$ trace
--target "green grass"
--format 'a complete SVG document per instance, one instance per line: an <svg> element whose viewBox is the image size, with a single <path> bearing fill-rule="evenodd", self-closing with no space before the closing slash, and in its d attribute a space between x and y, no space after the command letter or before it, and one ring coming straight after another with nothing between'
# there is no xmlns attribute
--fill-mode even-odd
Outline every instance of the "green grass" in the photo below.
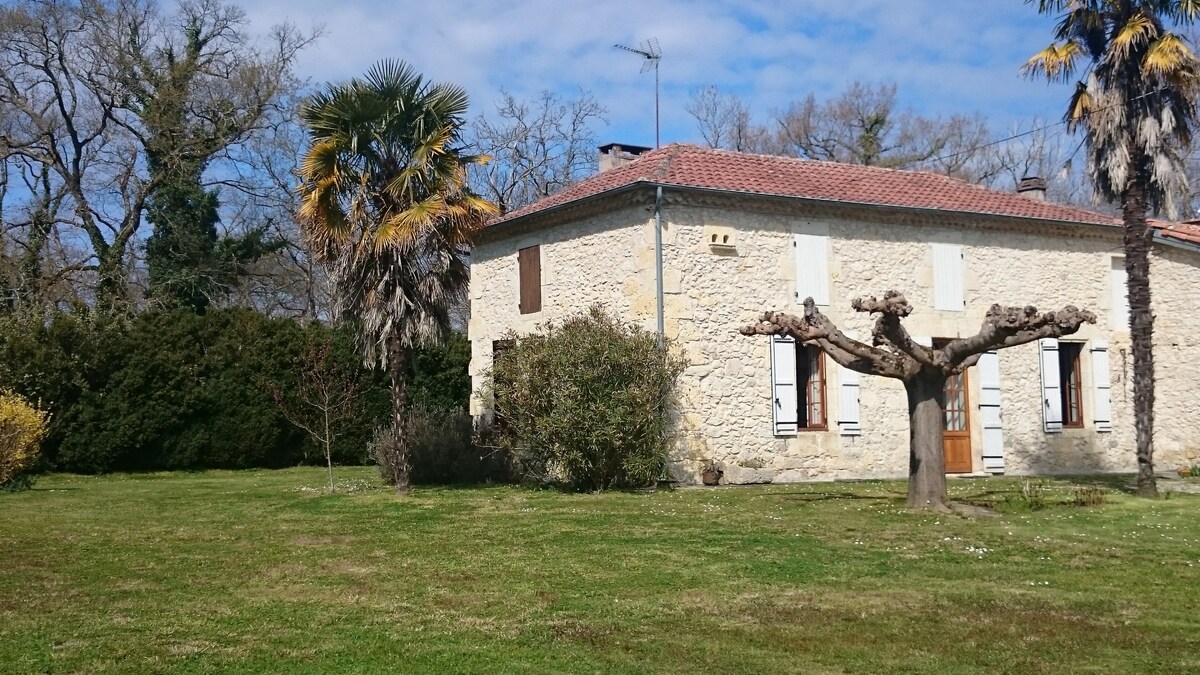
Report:
<svg viewBox="0 0 1200 675"><path fill-rule="evenodd" d="M517 488L421 489L404 498L377 487L372 469L341 469L344 494L325 496L320 470L43 478L32 491L0 496L0 671L9 672L744 672L941 672L1200 672L1200 496L1145 500L1113 492L1103 506L1082 508L1058 505L1074 488L1068 481L1051 481L1047 509L1026 510L1016 479L952 481L952 496L991 503L1007 512L997 519L906 513L900 483L817 484L580 495Z"/></svg>

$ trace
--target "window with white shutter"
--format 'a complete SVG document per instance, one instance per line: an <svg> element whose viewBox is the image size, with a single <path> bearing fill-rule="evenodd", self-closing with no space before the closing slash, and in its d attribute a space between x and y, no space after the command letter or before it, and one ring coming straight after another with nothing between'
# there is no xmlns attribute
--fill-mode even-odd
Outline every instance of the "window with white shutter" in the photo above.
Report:
<svg viewBox="0 0 1200 675"><path fill-rule="evenodd" d="M1127 278L1124 257L1112 257L1110 269L1110 325L1112 329L1125 331L1129 330L1129 312Z"/></svg>
<svg viewBox="0 0 1200 675"><path fill-rule="evenodd" d="M1001 406L1001 389L998 353L993 350L981 354L977 366L980 383L980 399L979 408L981 413L982 431L982 455L984 470L993 473L1004 473L1004 445Z"/></svg>
<svg viewBox="0 0 1200 675"><path fill-rule="evenodd" d="M839 367L839 409L838 426L840 434L844 436L854 436L861 435L860 408L860 374L856 371L843 367Z"/></svg>
<svg viewBox="0 0 1200 675"><path fill-rule="evenodd" d="M1062 395L1059 356L1059 341L1051 337L1039 340L1039 353L1041 365L1044 431L1048 433L1057 433L1063 430Z"/></svg>
<svg viewBox="0 0 1200 675"><path fill-rule="evenodd" d="M829 237L821 235L795 234L794 239L796 282L795 296L797 303L803 303L807 297L812 297L817 305L830 305L829 262L830 249Z"/></svg>
<svg viewBox="0 0 1200 675"><path fill-rule="evenodd" d="M938 310L963 311L965 307L964 264L964 255L961 245L934 243L932 247L933 267L933 284L934 308Z"/></svg>
<svg viewBox="0 0 1200 675"><path fill-rule="evenodd" d="M1108 351L1108 345L1106 341L1097 339L1092 341L1092 345L1090 350L1092 369L1093 397L1093 413L1095 428L1098 432L1112 432L1111 411L1111 375Z"/></svg>
<svg viewBox="0 0 1200 675"><path fill-rule="evenodd" d="M774 433L777 435L796 434L798 425L798 402L796 348L795 342L791 337L771 336L772 401Z"/></svg>

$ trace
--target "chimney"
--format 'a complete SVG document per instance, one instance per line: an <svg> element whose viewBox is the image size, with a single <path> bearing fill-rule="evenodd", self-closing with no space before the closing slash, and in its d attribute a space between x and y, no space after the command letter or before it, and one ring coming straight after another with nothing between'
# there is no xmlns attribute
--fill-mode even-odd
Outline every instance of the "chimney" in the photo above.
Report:
<svg viewBox="0 0 1200 675"><path fill-rule="evenodd" d="M648 147L627 144L611 143L599 147L599 158L598 169L600 173L626 165L652 149Z"/></svg>
<svg viewBox="0 0 1200 675"><path fill-rule="evenodd" d="M1027 176L1022 178L1017 187L1017 193L1029 198L1041 201L1046 201L1047 183L1044 179L1034 176Z"/></svg>

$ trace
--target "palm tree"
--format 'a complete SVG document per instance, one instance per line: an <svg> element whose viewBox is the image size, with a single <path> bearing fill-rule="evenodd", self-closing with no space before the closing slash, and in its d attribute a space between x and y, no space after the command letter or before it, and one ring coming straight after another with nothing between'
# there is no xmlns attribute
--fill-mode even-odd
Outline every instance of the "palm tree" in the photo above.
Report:
<svg viewBox="0 0 1200 675"><path fill-rule="evenodd" d="M1025 63L1024 73L1067 82L1085 62L1086 66L1070 100L1065 119L1069 130L1083 129L1088 150L1088 171L1098 195L1122 206L1134 379L1134 403L1139 493L1157 495L1153 467L1153 442L1154 369L1152 353L1153 316L1151 310L1149 267L1150 231L1147 224L1147 210L1174 215L1177 197L1186 191L1183 150L1187 147L1196 119L1195 97L1200 62L1184 37L1170 30L1190 26L1200 14L1200 0L1026 0L1042 14L1059 16L1054 42Z"/></svg>
<svg viewBox="0 0 1200 675"><path fill-rule="evenodd" d="M466 167L483 159L462 153L458 147L468 105L467 93L455 85L427 82L407 64L385 60L372 67L364 78L327 86L308 101L300 113L313 143L300 164L299 215L308 247L328 266L335 293L335 316L355 322L365 363L385 367L390 374L392 399L391 446L383 471L399 492L407 491L410 484L409 454L405 434L407 361L414 347L439 342L450 328L450 311L464 299L468 276L466 253L473 234L495 210L492 204L472 194L466 185Z"/></svg>

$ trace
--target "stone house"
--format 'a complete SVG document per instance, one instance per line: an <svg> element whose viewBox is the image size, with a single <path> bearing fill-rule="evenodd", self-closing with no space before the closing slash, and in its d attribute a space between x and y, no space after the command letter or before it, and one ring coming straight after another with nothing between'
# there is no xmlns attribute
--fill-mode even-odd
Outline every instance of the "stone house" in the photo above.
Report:
<svg viewBox="0 0 1200 675"><path fill-rule="evenodd" d="M1066 340L1047 340L990 354L949 386L945 450L949 472L1027 474L1130 471L1135 470L1130 355L1120 227L1112 217L1044 201L1044 181L1024 180L1021 194L980 187L941 175L735 153L677 144L657 149L603 146L600 173L548 198L497 219L482 232L472 253L471 372L478 392L499 339L599 303L625 318L662 331L691 363L680 381L675 469L678 479L695 482L705 461L716 461L730 483L906 476L907 472L907 408L901 383L844 370L812 348L776 338L741 336L737 330L766 309L798 312L809 295L845 333L867 337L871 319L850 309L851 299L895 289L904 292L916 311L904 322L910 333L930 342L974 334L991 303L1059 308L1070 303L1094 311L1099 321ZM1156 465L1164 471L1200 458L1200 306L1200 224L1156 224L1152 272L1157 372ZM477 393L472 413L486 414L487 402Z"/></svg>

